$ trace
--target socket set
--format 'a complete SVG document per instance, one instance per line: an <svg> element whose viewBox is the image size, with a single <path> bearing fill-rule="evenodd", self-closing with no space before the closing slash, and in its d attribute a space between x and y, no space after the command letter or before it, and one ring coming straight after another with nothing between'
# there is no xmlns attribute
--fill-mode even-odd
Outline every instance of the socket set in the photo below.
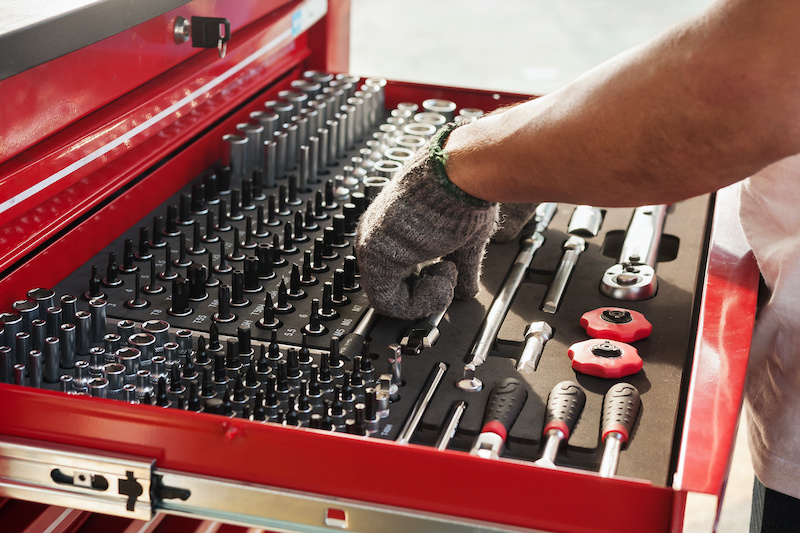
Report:
<svg viewBox="0 0 800 533"><path fill-rule="evenodd" d="M370 201L437 128L450 120L477 121L483 111L438 98L386 106L386 81L310 70L221 139L226 157L187 185L54 288L32 288L1 315L0 378L3 382L158 406L347 433L466 452L487 458L507 457L555 467L629 476L668 486L682 410L684 374L695 333L696 288L704 263L708 198L636 209L602 209L586 206L542 204L516 243L490 243L483 268L482 287L475 301L456 301L439 315L414 323L377 316L359 284L358 262L352 247L357 221Z"/></svg>

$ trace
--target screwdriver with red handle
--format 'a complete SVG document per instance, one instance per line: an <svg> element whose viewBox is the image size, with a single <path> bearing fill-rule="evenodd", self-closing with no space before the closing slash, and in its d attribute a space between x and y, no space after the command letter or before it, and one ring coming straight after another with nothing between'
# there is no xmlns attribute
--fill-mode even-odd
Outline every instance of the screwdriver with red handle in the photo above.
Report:
<svg viewBox="0 0 800 533"><path fill-rule="evenodd" d="M586 400L586 394L578 384L572 381L564 381L557 384L551 391L549 395L546 410L543 434L546 439L545 447L541 458L534 463L538 465L551 468L555 468L555 460L560 444L568 439L584 407Z"/></svg>
<svg viewBox="0 0 800 533"><path fill-rule="evenodd" d="M618 464L620 451L623 444L627 443L639 413L641 405L641 399L638 391L633 385L626 383L618 383L609 389L604 398L602 426L602 439L605 444L604 450L599 471L601 477L611 477L615 475Z"/></svg>
<svg viewBox="0 0 800 533"><path fill-rule="evenodd" d="M502 455L508 432L513 425L527 400L528 392L525 386L518 380L514 378L505 378L497 383L490 393L484 417L482 430L471 450L471 454L486 458L497 459Z"/></svg>

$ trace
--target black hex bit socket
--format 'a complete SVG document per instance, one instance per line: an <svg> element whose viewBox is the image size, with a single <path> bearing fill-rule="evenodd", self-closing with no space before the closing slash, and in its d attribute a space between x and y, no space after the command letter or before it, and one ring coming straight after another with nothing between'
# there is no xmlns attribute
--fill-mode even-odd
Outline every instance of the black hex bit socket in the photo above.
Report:
<svg viewBox="0 0 800 533"><path fill-rule="evenodd" d="M149 282L146 286L142 288L142 292L149 295L160 294L166 290L159 282L159 277L157 273L155 259L151 257L150 262L150 275Z"/></svg>
<svg viewBox="0 0 800 533"><path fill-rule="evenodd" d="M336 269L334 272L332 288L333 287L331 300L334 305L347 305L350 301L344 291L344 271L341 269Z"/></svg>
<svg viewBox="0 0 800 533"><path fill-rule="evenodd" d="M227 264L227 255L225 251L226 245L224 240L220 239L220 244L219 263L213 267L214 272L218 274L226 274L232 272L232 267Z"/></svg>
<svg viewBox="0 0 800 533"><path fill-rule="evenodd" d="M191 200L190 205L192 214L198 216L207 214L208 210L206 204L205 184L201 182L192 185Z"/></svg>
<svg viewBox="0 0 800 533"><path fill-rule="evenodd" d="M133 246L133 242L131 239L127 239L124 241L123 252L123 263L119 267L119 271L124 274L129 274L137 271L138 269L134 262Z"/></svg>
<svg viewBox="0 0 800 533"><path fill-rule="evenodd" d="M255 209L255 204L253 200L252 181L250 180L243 180L241 188L241 206L242 210L249 211Z"/></svg>
<svg viewBox="0 0 800 533"><path fill-rule="evenodd" d="M302 289L300 271L299 266L294 262L290 274L290 280L287 294L289 298L297 300L302 299L306 297L306 292Z"/></svg>
<svg viewBox="0 0 800 533"><path fill-rule="evenodd" d="M197 302L205 300L208 296L206 287L207 269L205 265L194 263L187 268L188 292L188 299L191 301Z"/></svg>
<svg viewBox="0 0 800 533"><path fill-rule="evenodd" d="M172 256L172 248L170 244L166 243L164 250L165 264L164 271L160 272L158 276L162 281L168 281L176 278L178 274L172 270L173 263Z"/></svg>
<svg viewBox="0 0 800 533"><path fill-rule="evenodd" d="M236 221L242 220L244 216L241 212L241 208L240 189L235 189L231 191L230 200L230 209L227 217L231 220Z"/></svg>
<svg viewBox="0 0 800 533"><path fill-rule="evenodd" d="M219 293L218 302L218 312L213 314L212 318L215 322L226 323L234 321L236 319L236 315L231 312L230 304L231 292L231 287L225 284L221 284L218 289Z"/></svg>
<svg viewBox="0 0 800 533"><path fill-rule="evenodd" d="M274 194L270 194L267 198L267 203L266 214L267 216L266 225L272 227L276 226L280 224L280 222L277 218L277 214L276 197Z"/></svg>
<svg viewBox="0 0 800 533"><path fill-rule="evenodd" d="M164 229L162 231L163 236L170 237L175 237L179 235L180 231L178 228L178 224L177 220L178 216L178 207L175 205L167 205L167 212Z"/></svg>
<svg viewBox="0 0 800 533"><path fill-rule="evenodd" d="M253 231L253 236L257 238L265 238L269 236L270 232L267 228L267 222L264 217L265 217L265 208L263 204L259 204L257 208L256 223L256 228L254 232Z"/></svg>
<svg viewBox="0 0 800 533"><path fill-rule="evenodd" d="M287 314L293 312L295 308L294 307L289 300L288 292L285 280L282 278L278 286L277 295L277 301L273 307L275 313L282 314Z"/></svg>
<svg viewBox="0 0 800 533"><path fill-rule="evenodd" d="M136 273L134 283L134 297L124 303L124 306L130 309L140 309L148 307L150 305L149 302L141 298L140 276L139 273Z"/></svg>
<svg viewBox="0 0 800 533"><path fill-rule="evenodd" d="M242 270L234 269L232 273L231 294L231 298L230 305L234 307L245 307L250 305L251 301L245 296L244 287L244 273Z"/></svg>
<svg viewBox="0 0 800 533"><path fill-rule="evenodd" d="M252 256L245 257L243 272L244 272L244 283L243 290L247 293L257 293L263 290L259 279L260 263L259 258Z"/></svg>
<svg viewBox="0 0 800 533"><path fill-rule="evenodd" d="M243 261L246 256L241 250L240 231L238 227L234 228L232 247L233 245L232 251L229 253L227 255L228 260L235 261Z"/></svg>
<svg viewBox="0 0 800 533"><path fill-rule="evenodd" d="M192 245L187 248L187 253L191 255L200 255L206 253L207 249L204 245L203 237L200 225L196 223L193 224L192 241Z"/></svg>
<svg viewBox="0 0 800 533"><path fill-rule="evenodd" d="M188 281L184 278L179 276L172 281L172 296L171 305L167 312L174 316L188 316L193 311L189 305L189 290Z"/></svg>
<svg viewBox="0 0 800 533"><path fill-rule="evenodd" d="M306 204L306 208L304 216L304 227L307 232L312 232L317 231L320 227L315 216L314 207L310 199Z"/></svg>
<svg viewBox="0 0 800 533"><path fill-rule="evenodd" d="M117 287L122 285L123 281L118 276L118 265L116 259L116 252L109 252L108 259L108 264L106 270L106 277L102 280L102 284L106 287Z"/></svg>
<svg viewBox="0 0 800 533"><path fill-rule="evenodd" d="M202 237L203 242L208 243L213 243L218 241L219 237L215 233L216 225L214 212L212 210L208 210L206 217L205 233Z"/></svg>
<svg viewBox="0 0 800 533"><path fill-rule="evenodd" d="M275 276L272 260L272 246L268 243L260 243L257 247L255 253L258 260L258 276L260 280L268 280L274 278Z"/></svg>
<svg viewBox="0 0 800 533"><path fill-rule="evenodd" d="M187 255L187 238L185 233L180 233L179 238L179 257L173 261L173 265L177 267L188 267L192 262Z"/></svg>
<svg viewBox="0 0 800 533"><path fill-rule="evenodd" d="M291 214L291 211L288 206L287 199L287 189L285 185L280 185L277 199L278 201L276 212L278 216L287 216Z"/></svg>
<svg viewBox="0 0 800 533"><path fill-rule="evenodd" d="M204 176L203 180L205 188L205 192L206 198L205 197L206 204L210 205L217 204L219 201L220 188L219 187L219 179L216 173L211 173Z"/></svg>
<svg viewBox="0 0 800 533"><path fill-rule="evenodd" d="M219 285L220 281L214 277L215 269L213 253L208 249L207 256L207 265L206 269L207 275L205 282L206 287L211 288Z"/></svg>
<svg viewBox="0 0 800 533"><path fill-rule="evenodd" d="M232 227L229 223L227 206L227 202L225 199L221 199L219 203L218 210L218 215L217 217L218 221L215 226L216 231L224 232L229 231Z"/></svg>
<svg viewBox="0 0 800 533"><path fill-rule="evenodd" d="M313 275L312 256L312 250L305 250L301 267L301 274L300 281L303 286L312 286L317 284L318 282L317 278Z"/></svg>
<svg viewBox="0 0 800 533"><path fill-rule="evenodd" d="M272 261L273 267L281 267L287 264L287 260L281 256L282 251L279 237L276 233L273 237L272 248Z"/></svg>
<svg viewBox="0 0 800 533"><path fill-rule="evenodd" d="M293 238L295 242L305 242L308 240L308 236L305 233L305 222L304 215L301 209L295 212L294 221L294 226Z"/></svg>
<svg viewBox="0 0 800 533"><path fill-rule="evenodd" d="M150 252L149 239L149 230L146 226L142 226L139 230L139 238L138 242L137 251L134 255L135 260L144 261L148 260L152 258L152 253Z"/></svg>
<svg viewBox="0 0 800 533"><path fill-rule="evenodd" d="M315 298L311 303L311 311L309 314L309 322L303 329L304 332L310 335L319 336L326 334L329 329L321 323L319 313L319 300Z"/></svg>
<svg viewBox="0 0 800 533"><path fill-rule="evenodd" d="M153 226L152 237L149 243L150 248L161 248L165 245L163 229L164 220L162 216L158 215L153 217Z"/></svg>
<svg viewBox="0 0 800 533"><path fill-rule="evenodd" d="M180 225L186 226L190 225L194 223L194 219L191 213L191 200L187 194L181 194L180 198L178 215L177 222Z"/></svg>
<svg viewBox="0 0 800 533"><path fill-rule="evenodd" d="M294 237L293 228L291 222L287 221L284 225L284 235L283 244L281 250L284 255L291 255L296 253L299 251L294 242Z"/></svg>

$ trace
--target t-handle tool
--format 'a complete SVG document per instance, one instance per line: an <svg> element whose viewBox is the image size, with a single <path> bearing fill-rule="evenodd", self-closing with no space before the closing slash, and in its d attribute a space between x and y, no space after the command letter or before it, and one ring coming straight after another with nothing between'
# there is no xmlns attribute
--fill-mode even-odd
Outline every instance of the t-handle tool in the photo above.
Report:
<svg viewBox="0 0 800 533"><path fill-rule="evenodd" d="M516 367L519 372L532 373L537 369L539 361L543 352L545 343L549 341L553 335L553 331L551 326L546 322L540 321L531 323L526 330L524 348Z"/></svg>
<svg viewBox="0 0 800 533"><path fill-rule="evenodd" d="M512 378L505 378L496 384L490 393L484 417L482 431L469 453L485 458L497 459L502 455L508 432L516 420L523 407L528 395L527 389L519 380Z"/></svg>
<svg viewBox="0 0 800 533"><path fill-rule="evenodd" d="M584 407L586 399L585 391L576 383L571 381L564 381L557 384L550 392L547 404L543 434L546 439L545 447L541 458L534 463L540 466L554 468L556 456L561 442L567 441Z"/></svg>
<svg viewBox="0 0 800 533"><path fill-rule="evenodd" d="M399 343L402 348L402 353L406 355L418 355L425 348L429 348L435 344L439 337L440 333L438 326L446 313L446 309L439 313L415 323L407 329Z"/></svg>
<svg viewBox="0 0 800 533"><path fill-rule="evenodd" d="M401 430L396 442L403 444L408 443L420 422L424 413L449 366L443 362L439 362L432 371L425 386L416 401L406 422Z"/></svg>
<svg viewBox="0 0 800 533"><path fill-rule="evenodd" d="M459 423L467 406L466 402L459 400L452 408L445 428L437 439L435 446L438 450L445 450L454 436Z"/></svg>
<svg viewBox="0 0 800 533"><path fill-rule="evenodd" d="M471 351L467 362L479 367L486 359L518 288L522 282L535 254L545 241L541 233L545 230L552 219L556 210L556 203L544 203L537 206L535 218L536 228L533 234L522 240L519 251L509 273L497 294L487 314L478 338Z"/></svg>
<svg viewBox="0 0 800 533"><path fill-rule="evenodd" d="M564 253L555 275L546 295L542 307L543 312L554 314L557 310L564 293L568 281L577 262L580 255L586 248L586 243L583 238L576 236L570 236L563 245Z"/></svg>
<svg viewBox="0 0 800 533"><path fill-rule="evenodd" d="M621 447L628 441L642 404L638 390L633 385L626 383L618 383L611 388L604 397L602 427L602 439L605 444L604 450L599 471L600 477L611 477L615 475L617 469Z"/></svg>
<svg viewBox="0 0 800 533"><path fill-rule="evenodd" d="M657 281L654 268L657 260L661 235L668 209L668 205L652 205L637 208L632 216L622 248L618 263L605 271L600 287L601 292L614 299L631 301L647 299L655 295L657 290Z"/></svg>

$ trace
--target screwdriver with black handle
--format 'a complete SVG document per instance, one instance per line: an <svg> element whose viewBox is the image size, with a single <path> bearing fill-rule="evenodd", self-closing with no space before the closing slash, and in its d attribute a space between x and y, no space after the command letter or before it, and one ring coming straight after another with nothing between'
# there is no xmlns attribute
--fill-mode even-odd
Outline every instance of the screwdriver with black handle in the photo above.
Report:
<svg viewBox="0 0 800 533"><path fill-rule="evenodd" d="M497 383L492 390L488 400L481 433L472 447L470 454L485 458L497 459L502 455L507 435L520 413L528 396L528 392L525 386L518 380L514 378L505 378Z"/></svg>
<svg viewBox="0 0 800 533"><path fill-rule="evenodd" d="M546 410L543 434L546 439L545 446L542 457L534 463L544 467L554 468L556 456L561 443L567 441L584 407L586 400L586 394L578 384L572 381L564 381L557 384L551 391L549 395Z"/></svg>
<svg viewBox="0 0 800 533"><path fill-rule="evenodd" d="M615 475L617 468L621 449L623 444L627 443L639 413L641 405L641 399L638 391L633 385L626 383L618 383L609 389L604 398L602 426L602 439L605 444L599 472L602 477L611 477Z"/></svg>

